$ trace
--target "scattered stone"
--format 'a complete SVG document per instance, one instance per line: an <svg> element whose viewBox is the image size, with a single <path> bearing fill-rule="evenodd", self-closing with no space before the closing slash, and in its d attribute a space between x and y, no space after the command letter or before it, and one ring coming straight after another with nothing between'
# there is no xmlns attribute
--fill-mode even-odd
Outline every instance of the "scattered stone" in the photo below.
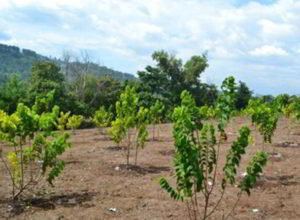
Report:
<svg viewBox="0 0 300 220"><path fill-rule="evenodd" d="M112 212L116 212L118 210L115 208L109 208L108 210Z"/></svg>
<svg viewBox="0 0 300 220"><path fill-rule="evenodd" d="M241 177L245 177L247 174L247 172L243 172L242 174L241 172Z"/></svg>
<svg viewBox="0 0 300 220"><path fill-rule="evenodd" d="M38 160L37 159L36 164L39 168L42 168L43 166L44 161L42 160Z"/></svg>
<svg viewBox="0 0 300 220"><path fill-rule="evenodd" d="M119 165L118 167L117 165L115 168L116 171L119 171L120 169Z"/></svg>
<svg viewBox="0 0 300 220"><path fill-rule="evenodd" d="M13 206L9 205L8 206L8 212L12 212L14 210Z"/></svg>
<svg viewBox="0 0 300 220"><path fill-rule="evenodd" d="M256 209L252 209L252 213L256 216L256 219L265 219L265 214L263 210L262 209L254 208Z"/></svg>
<svg viewBox="0 0 300 220"><path fill-rule="evenodd" d="M292 143L291 145L290 143L290 147L296 147L300 146L296 143Z"/></svg>

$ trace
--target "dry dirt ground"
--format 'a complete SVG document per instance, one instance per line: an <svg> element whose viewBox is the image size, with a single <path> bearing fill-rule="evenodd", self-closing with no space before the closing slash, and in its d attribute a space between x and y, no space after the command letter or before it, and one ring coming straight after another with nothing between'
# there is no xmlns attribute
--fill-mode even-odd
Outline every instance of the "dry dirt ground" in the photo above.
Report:
<svg viewBox="0 0 300 220"><path fill-rule="evenodd" d="M172 156L173 148L171 124L161 124L160 129L161 141L148 141L145 148L139 152L138 165L125 169L126 158L124 152L124 147L117 147L115 143L99 133L97 129L78 130L71 138L72 146L62 157L66 162L66 166L63 172L55 182L54 189L43 182L36 191L35 197L25 205L23 204L12 205L9 200L10 192L10 182L2 164L0 164L0 219L72 219L188 219L185 204L179 201L173 201L160 187L157 180L161 177L165 177L173 183L172 172ZM262 177L253 191L250 197L243 195L230 219L267 219L271 220L282 219L300 219L300 125L291 127L286 119L281 118L278 123L278 127L273 138L273 144L265 145L264 149L274 156L269 160ZM232 121L227 130L229 135L228 143L221 146L220 154L222 159L220 163L224 163L224 158L232 142L236 137L236 131L243 124L251 125L250 120L243 118L237 118ZM236 199L237 187L231 187L226 191L222 205L211 219L220 219L223 213L228 213ZM241 174L250 157L263 148L262 139L252 126L252 130L256 146L249 146L239 173ZM214 205L220 195L219 190L221 185L218 185L210 203ZM131 164L134 164L134 151L132 150ZM222 172L218 172L218 178L222 178ZM199 195L200 202L202 197Z"/></svg>

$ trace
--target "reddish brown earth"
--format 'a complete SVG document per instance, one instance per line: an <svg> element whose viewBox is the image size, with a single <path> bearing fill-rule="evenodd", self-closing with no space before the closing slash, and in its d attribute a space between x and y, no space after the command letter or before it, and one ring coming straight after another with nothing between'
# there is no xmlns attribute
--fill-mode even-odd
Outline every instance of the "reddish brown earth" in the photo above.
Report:
<svg viewBox="0 0 300 220"><path fill-rule="evenodd" d="M36 198L26 205L20 205L13 208L8 199L10 195L10 182L1 162L0 167L0 219L75 219L188 219L185 203L174 201L159 187L158 178L165 177L173 183L172 174L172 152L173 148L171 124L160 125L161 141L148 141L145 149L139 151L138 166L125 169L126 158L123 149L117 147L115 143L107 139L95 129L78 130L71 138L73 145L63 156L67 164L64 171L55 182L55 189L44 183L36 190ZM243 195L231 219L267 219L271 220L282 219L300 219L300 147L296 145L300 142L300 126L289 127L287 119L280 119L277 129L273 138L273 145L264 145L265 150L269 152L281 153L283 158L273 158L264 169L264 175L252 192L251 196ZM231 143L236 137L236 130L243 124L251 125L249 120L242 118L236 118L227 129L229 136L228 143L221 146L221 165L224 161L224 157ZM220 219L223 213L228 213L236 200L237 188L232 186L226 191L222 205L211 219ZM254 133L252 137L256 137L256 146L249 146L241 168L238 173L241 174L250 157L263 148L262 140L259 134ZM210 204L215 204L217 199L220 195L219 190L219 184ZM274 145L281 142L291 142L296 144L280 147ZM134 164L134 150L130 161ZM219 172L218 178L222 178L222 172ZM113 207L117 211L109 211ZM251 127L253 132L255 127ZM5 151L8 147L3 147ZM202 197L199 195L200 202Z"/></svg>

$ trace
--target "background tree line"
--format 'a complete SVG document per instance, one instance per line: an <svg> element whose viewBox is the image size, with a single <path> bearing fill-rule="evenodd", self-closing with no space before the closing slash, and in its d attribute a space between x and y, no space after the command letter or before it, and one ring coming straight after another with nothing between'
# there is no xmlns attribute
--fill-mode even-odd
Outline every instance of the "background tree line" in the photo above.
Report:
<svg viewBox="0 0 300 220"><path fill-rule="evenodd" d="M198 56L193 56L183 64L182 60L164 51L155 51L152 55L153 60L157 63L153 66L146 66L143 71L138 71L138 79L133 77L125 80L121 79L110 74L98 75L94 74L94 68L95 64L91 62L87 54L82 54L80 59L71 59L71 55L67 53L64 54L60 65L52 60L40 60L33 63L31 71L25 79L20 74L9 74L2 82L0 86L0 108L10 114L16 110L17 104L21 102L31 107L34 104L36 97L44 98L50 91L54 91L54 100L52 105L58 105L65 112L71 111L74 114L79 114L88 117L95 113L102 105L106 109L110 108L115 115L115 104L127 85L134 86L140 98L140 105L150 108L158 100L163 103L165 107L164 114L164 120L167 120L169 114L176 106L180 105L180 95L183 90L190 92L196 102L196 106L214 106L218 98L221 93L215 84L208 84L201 81L201 75L208 66L206 54ZM236 105L236 109L240 110L246 107L250 98L252 97L252 92L245 83L240 81L236 93L237 98ZM12 49L17 53L16 47Z"/></svg>

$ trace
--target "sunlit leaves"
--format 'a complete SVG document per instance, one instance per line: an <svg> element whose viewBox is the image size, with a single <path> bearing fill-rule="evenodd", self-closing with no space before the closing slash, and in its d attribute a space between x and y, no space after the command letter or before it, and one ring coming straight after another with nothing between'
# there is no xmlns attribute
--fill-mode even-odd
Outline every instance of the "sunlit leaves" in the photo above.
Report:
<svg viewBox="0 0 300 220"><path fill-rule="evenodd" d="M99 129L101 129L105 127L109 126L113 118L113 116L112 112L108 111L106 111L104 106L103 106L99 108L100 109L96 111L93 117L93 121Z"/></svg>
<svg viewBox="0 0 300 220"><path fill-rule="evenodd" d="M255 156L252 159L246 169L247 174L245 176L242 183L238 187L242 189L241 190L246 192L249 196L250 194L250 190L254 187L257 180L260 176L261 173L263 172L262 167L266 165L268 156L267 153L263 152L257 152Z"/></svg>
<svg viewBox="0 0 300 220"><path fill-rule="evenodd" d="M74 131L78 128L79 128L80 125L83 119L84 119L83 116L79 115L72 115L72 116L68 118L67 127L73 130Z"/></svg>
<svg viewBox="0 0 300 220"><path fill-rule="evenodd" d="M59 106L54 106L50 112L45 112L38 114L35 107L34 111L23 104L18 104L17 111L10 116L0 110L0 139L13 146L12 151L7 154L7 161L9 165L4 166L11 175L12 187L12 197L14 198L20 195L26 188L30 184L36 184L39 176L42 175L47 175L47 180L51 185L55 177L57 177L63 168L63 162L56 158L63 153L70 145L67 141L69 136L68 134L60 135L52 131L56 129L59 113ZM41 163L41 173L39 169L32 169L31 165ZM3 157L1 162L6 163Z"/></svg>
<svg viewBox="0 0 300 220"><path fill-rule="evenodd" d="M210 206L209 199L218 179L216 177L219 159L219 148L224 139L217 140L215 128L212 124L202 124L201 119L208 119L215 114L209 113L210 107L205 106L201 108L196 107L195 102L187 91L182 91L181 96L182 103L180 107L175 108L172 115L173 123L173 134L175 150L173 157L174 168L175 168L176 187L172 187L165 178L160 178L160 185L174 200L186 200L188 205L189 203L193 205L191 212L188 206L189 215L191 219L197 219L197 215L202 215L202 219L207 219L216 209L212 209L209 215L206 208ZM224 193L228 185L232 185L236 182L237 170L240 165L242 157L246 152L246 148L251 140L250 130L246 125L239 130L240 135L232 144L230 149L226 157L226 160L223 168L224 176L221 183L221 191ZM235 82L233 77L229 77L224 81L222 86L223 92L219 99L217 104L216 115L219 120L218 127L220 133L226 136L225 129L234 109L235 97ZM266 164L267 158L265 153L261 152L256 154L252 159L247 169L247 174L243 181L239 186L242 192L246 192L249 194L262 170L262 167ZM197 201L197 193L203 193L205 204L204 213L198 212ZM221 203L217 203L216 207Z"/></svg>
<svg viewBox="0 0 300 220"><path fill-rule="evenodd" d="M246 110L247 114L251 115L252 123L256 124L259 128L259 132L260 132L264 139L264 142L268 142L271 143L272 141L272 137L277 126L278 116L278 112L274 109L273 109L260 101L262 100L250 100L249 103L248 107Z"/></svg>
<svg viewBox="0 0 300 220"><path fill-rule="evenodd" d="M222 183L222 187L225 188L226 184L228 181L231 185L235 183L235 177L237 173L237 167L239 167L241 158L246 152L245 150L248 145L248 141L250 136L250 129L246 126L241 128L239 132L240 134L236 141L234 141L229 152L228 153L226 157L226 162L223 169L224 173L224 178Z"/></svg>

